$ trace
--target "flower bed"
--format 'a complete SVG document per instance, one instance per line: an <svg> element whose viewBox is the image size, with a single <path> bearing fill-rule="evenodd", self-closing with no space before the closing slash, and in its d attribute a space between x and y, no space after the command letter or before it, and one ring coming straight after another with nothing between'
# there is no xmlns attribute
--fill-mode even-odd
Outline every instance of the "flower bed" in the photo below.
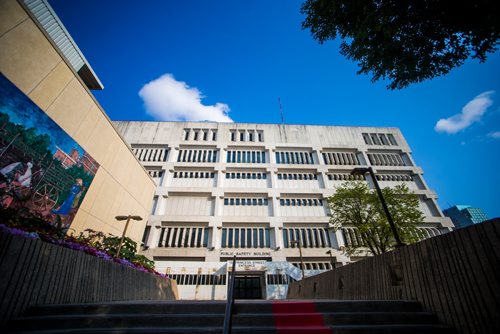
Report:
<svg viewBox="0 0 500 334"><path fill-rule="evenodd" d="M14 227L3 224L0 224L0 231L14 235L16 235L35 240L37 239L49 243L74 250L83 252L90 255L100 258L107 261L114 262L136 269L140 271L152 273L161 277L168 278L165 274L162 274L154 270L154 267L146 267L128 260L124 258L114 257L107 252L88 245L79 241L77 237L62 235L62 237L57 237L41 231L40 229L36 232L20 226Z"/></svg>

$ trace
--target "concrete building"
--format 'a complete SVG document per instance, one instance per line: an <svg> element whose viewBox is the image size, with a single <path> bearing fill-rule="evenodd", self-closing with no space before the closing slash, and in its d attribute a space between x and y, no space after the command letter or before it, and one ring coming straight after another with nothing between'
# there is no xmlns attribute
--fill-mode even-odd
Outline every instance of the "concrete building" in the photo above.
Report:
<svg viewBox="0 0 500 334"><path fill-rule="evenodd" d="M456 205L444 210L443 209L443 214L451 219L456 228L460 228L484 222L489 219L484 212L479 208L475 208L468 205Z"/></svg>
<svg viewBox="0 0 500 334"><path fill-rule="evenodd" d="M341 127L325 126L176 122L138 122L118 121L115 125L157 185L151 212L144 237L145 255L155 260L158 271L169 273L177 280L181 299L225 299L227 274L233 254L238 256L236 292L239 297L266 298L281 298L285 296L288 283L301 278L299 249L290 242L297 239L301 242L306 277L356 259L349 259L343 254L342 247L350 243L356 243L357 236L354 229L345 229L335 232L329 224L326 198L333 194L338 186L350 178L350 173L354 167L373 166L381 187L392 186L403 182L419 196L421 209L426 218L420 227L431 237L449 230L454 226L442 213L436 201L437 196L425 183L422 170L413 160L410 148L398 128ZM368 175L366 181L374 188Z"/></svg>

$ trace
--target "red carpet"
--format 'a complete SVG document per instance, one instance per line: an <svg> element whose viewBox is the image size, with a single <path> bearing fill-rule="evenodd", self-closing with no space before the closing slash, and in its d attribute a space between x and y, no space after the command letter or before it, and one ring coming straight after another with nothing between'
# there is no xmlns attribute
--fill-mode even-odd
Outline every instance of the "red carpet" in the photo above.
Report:
<svg viewBox="0 0 500 334"><path fill-rule="evenodd" d="M313 334L331 334L332 332L324 323L323 315L317 312L314 303L310 301L276 301L272 303L272 307L277 333L282 334L315 333Z"/></svg>

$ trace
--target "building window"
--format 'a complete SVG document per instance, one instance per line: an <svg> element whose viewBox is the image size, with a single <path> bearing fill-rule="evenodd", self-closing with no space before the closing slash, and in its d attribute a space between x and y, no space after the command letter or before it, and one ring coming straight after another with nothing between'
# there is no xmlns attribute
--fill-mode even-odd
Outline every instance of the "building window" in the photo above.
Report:
<svg viewBox="0 0 500 334"><path fill-rule="evenodd" d="M180 149L178 157L177 162L217 162L217 150L201 150L196 149L194 150Z"/></svg>
<svg viewBox="0 0 500 334"><path fill-rule="evenodd" d="M267 206L268 204L268 199L266 198L225 198L224 201L224 205L228 205L230 206L234 205L238 206L241 202L241 205L246 206L246 205L251 206L251 205L256 206Z"/></svg>
<svg viewBox="0 0 500 334"><path fill-rule="evenodd" d="M249 228L222 228L221 248L270 248L270 235L269 228L261 227Z"/></svg>
<svg viewBox="0 0 500 334"><path fill-rule="evenodd" d="M279 164L314 164L314 161L312 152L294 152L287 151L283 152L277 152L275 153L276 157L276 163Z"/></svg>
<svg viewBox="0 0 500 334"><path fill-rule="evenodd" d="M391 134L387 134L387 136L391 145L396 146L397 146L397 143L393 135Z"/></svg>
<svg viewBox="0 0 500 334"><path fill-rule="evenodd" d="M299 199L293 198L291 199L288 198L284 199L280 199L280 205L283 206L323 206L323 200L321 199Z"/></svg>
<svg viewBox="0 0 500 334"><path fill-rule="evenodd" d="M158 147L139 147L134 145L132 148L132 151L135 155L139 161L146 162L163 162L167 161L169 150L168 148Z"/></svg>
<svg viewBox="0 0 500 334"><path fill-rule="evenodd" d="M265 152L263 151L228 151L227 156L227 160L225 160L229 163L265 163ZM261 161L261 157L262 155L262 159Z"/></svg>
<svg viewBox="0 0 500 334"><path fill-rule="evenodd" d="M372 143L368 134L367 133L363 133L362 135L365 143L367 145L372 145Z"/></svg>
<svg viewBox="0 0 500 334"><path fill-rule="evenodd" d="M375 166L404 166L406 165L401 156L399 153L368 153L368 158L371 164Z"/></svg>
<svg viewBox="0 0 500 334"><path fill-rule="evenodd" d="M328 228L316 227L301 227L297 228L283 228L283 242L285 248L294 248L298 246L292 245L292 241L299 240L303 248L328 248L332 246L331 240L329 234Z"/></svg>
<svg viewBox="0 0 500 334"><path fill-rule="evenodd" d="M207 247L208 243L208 239L210 234L211 229L207 228L199 227L162 227L158 244L158 247L183 248L194 248Z"/></svg>

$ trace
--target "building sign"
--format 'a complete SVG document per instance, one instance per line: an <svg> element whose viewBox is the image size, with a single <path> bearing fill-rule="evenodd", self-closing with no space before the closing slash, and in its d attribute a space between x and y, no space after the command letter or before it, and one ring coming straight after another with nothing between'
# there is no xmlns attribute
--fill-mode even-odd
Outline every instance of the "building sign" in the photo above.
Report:
<svg viewBox="0 0 500 334"><path fill-rule="evenodd" d="M239 261L236 261L236 271L265 271L267 267L266 266L266 261L262 260L243 260ZM228 270L231 271L232 269L232 261L228 261Z"/></svg>
<svg viewBox="0 0 500 334"><path fill-rule="evenodd" d="M224 257L234 257L232 256L241 257L271 257L271 252L269 251L221 251L220 255Z"/></svg>
<svg viewBox="0 0 500 334"><path fill-rule="evenodd" d="M0 73L0 209L14 210L24 216L30 216L41 217L50 224L59 225L64 228L69 228L99 167L97 162L42 110L4 76Z"/></svg>

